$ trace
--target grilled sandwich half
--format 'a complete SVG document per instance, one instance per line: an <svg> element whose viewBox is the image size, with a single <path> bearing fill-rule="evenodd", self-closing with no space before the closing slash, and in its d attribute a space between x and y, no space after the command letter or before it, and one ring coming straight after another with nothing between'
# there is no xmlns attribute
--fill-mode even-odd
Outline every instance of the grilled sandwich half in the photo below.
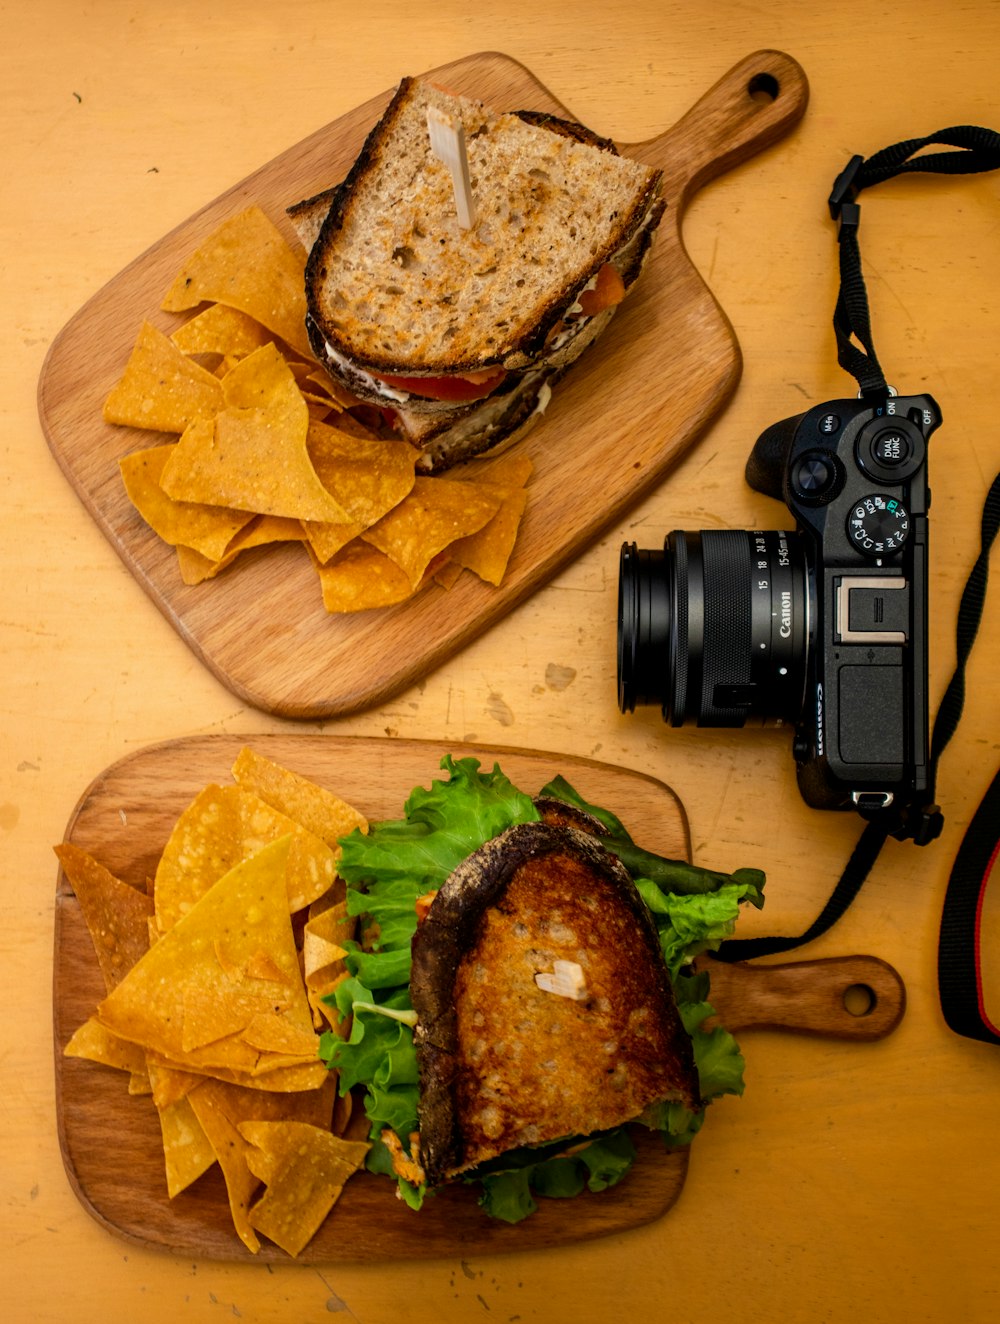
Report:
<svg viewBox="0 0 1000 1324"><path fill-rule="evenodd" d="M542 821L511 828L473 853L438 891L413 940L410 995L418 1019L415 1031L420 1087L420 1161L431 1187L470 1172L516 1149L596 1134L640 1118L645 1110L663 1101L678 1101L693 1109L700 1105L691 1041L681 1022L651 916L623 865L588 832Z"/></svg>
<svg viewBox="0 0 1000 1324"><path fill-rule="evenodd" d="M310 253L306 269L307 325L313 350L332 378L359 399L391 411L397 430L422 452L420 468L435 472L510 440L543 413L556 380L600 334L639 274L663 210L660 171L619 155L613 144L574 123L536 112L496 113L475 100L448 94L428 82L405 78L343 183L288 210ZM427 111L447 116L464 134L475 213L470 229L460 224L450 169L432 150Z"/></svg>

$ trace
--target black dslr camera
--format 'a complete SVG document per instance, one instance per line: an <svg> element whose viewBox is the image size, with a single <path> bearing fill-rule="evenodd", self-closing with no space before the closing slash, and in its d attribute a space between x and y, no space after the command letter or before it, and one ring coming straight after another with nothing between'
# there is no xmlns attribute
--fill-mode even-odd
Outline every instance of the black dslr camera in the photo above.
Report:
<svg viewBox="0 0 1000 1324"><path fill-rule="evenodd" d="M796 521L795 531L673 531L659 552L625 544L621 550L618 617L618 702L622 712L658 702L668 723L738 728L753 720L794 726L793 750L801 795L813 808L855 808L864 818L881 820L894 835L927 842L940 831L940 817L929 803L934 793L929 758L927 671L927 441L942 420L933 398L891 396L880 405L861 398L824 403L767 429L754 446L745 471L753 489L784 501Z"/></svg>

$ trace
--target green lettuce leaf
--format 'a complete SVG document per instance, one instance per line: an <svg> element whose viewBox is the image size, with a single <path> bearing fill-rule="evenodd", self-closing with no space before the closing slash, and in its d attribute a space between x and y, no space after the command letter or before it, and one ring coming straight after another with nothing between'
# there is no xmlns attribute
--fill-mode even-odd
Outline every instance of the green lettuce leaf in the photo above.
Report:
<svg viewBox="0 0 1000 1324"><path fill-rule="evenodd" d="M763 903L761 886L756 880L724 881L711 893L676 895L647 878L639 877L634 880L637 888L651 912L657 928L665 960L672 977L676 978L682 968L704 951L717 949L734 931L741 905L746 901L758 906Z"/></svg>
<svg viewBox="0 0 1000 1324"><path fill-rule="evenodd" d="M394 879L424 880L423 892L440 886L461 861L488 840L517 823L536 821L540 818L530 796L518 791L496 765L490 774L479 773L479 760L469 757L456 761L446 755L441 764L450 774L448 782L434 780L430 789L416 787L404 805L404 819L376 823L366 835L357 830L341 841L342 856L337 869L346 882L358 884L376 880L381 884Z"/></svg>
<svg viewBox="0 0 1000 1324"><path fill-rule="evenodd" d="M666 891L679 894L715 892L722 885L732 882L747 885L747 900L756 905L762 904L763 872L753 869L739 869L731 875L710 870L686 861L679 861L656 855L636 845L621 820L610 811L587 802L561 774L551 780L540 793L573 805L587 812L604 826L608 835L603 839L605 846L617 856L633 876L648 878Z"/></svg>
<svg viewBox="0 0 1000 1324"><path fill-rule="evenodd" d="M509 1223L517 1223L536 1211L537 1205L532 1195L530 1180L531 1168L524 1168L488 1176L482 1180L482 1192L478 1204L490 1216Z"/></svg>

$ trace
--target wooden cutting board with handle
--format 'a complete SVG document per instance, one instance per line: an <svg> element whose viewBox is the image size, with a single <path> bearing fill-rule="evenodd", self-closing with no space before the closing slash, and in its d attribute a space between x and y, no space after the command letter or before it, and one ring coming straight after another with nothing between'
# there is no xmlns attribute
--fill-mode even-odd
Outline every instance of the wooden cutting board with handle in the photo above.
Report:
<svg viewBox="0 0 1000 1324"><path fill-rule="evenodd" d="M546 753L411 741L290 734L248 738L229 736L195 737L146 748L109 767L85 791L68 824L65 838L91 853L121 879L144 888L179 813L210 782L228 782L235 757L244 744L323 784L374 820L400 817L406 794L438 777L441 756L476 756L487 770L496 762L520 788L533 794L560 771L585 798L618 813L640 845L673 858L690 858L687 818L674 791L652 777L584 759ZM81 1202L103 1226L132 1243L200 1258L245 1261L252 1258L232 1229L224 1183L216 1167L171 1201L167 1199L158 1122L150 1099L128 1096L125 1074L62 1054L65 1044L103 996L103 982L77 901L60 870L57 883L54 964L54 1041L59 1139L68 1176ZM388 1179L363 1172L352 1178L324 1226L299 1257L300 1262L367 1261L553 1247L640 1226L663 1216L676 1202L685 1181L690 1151L665 1152L658 1137L638 1126L635 1135L639 1156L627 1179L609 1191L565 1200L541 1200L538 1212L514 1227L485 1217L468 1188L446 1189L414 1213L398 1200ZM739 1031L760 1027L801 1031L859 1045L889 1035L904 1012L905 991L896 970L869 956L762 967L711 964L712 1000L724 1025ZM694 1147L711 1144L711 1110ZM284 1254L265 1241L258 1259L282 1259ZM849 1009L849 992L862 993L863 1009ZM710 868L754 863L705 860Z"/></svg>
<svg viewBox="0 0 1000 1324"><path fill-rule="evenodd" d="M629 155L663 168L667 208L644 276L601 338L559 385L543 421L521 444L535 463L526 515L504 584L494 589L466 573L450 591L434 586L401 606L339 617L325 614L316 573L301 545L274 546L245 555L217 579L192 587L181 583L174 551L149 530L127 501L117 467L122 455L170 438L104 424L101 406L124 366L143 318L169 334L183 319L157 311L182 261L224 220L257 202L295 243L283 209L341 179L391 96L390 90L308 137L214 200L135 260L91 299L60 333L47 355L38 387L39 416L50 448L71 485L144 590L208 668L243 701L279 716L314 719L353 712L385 700L435 668L530 595L656 486L729 400L740 376L740 352L732 328L685 251L680 228L686 204L701 184L781 139L802 116L809 96L805 76L794 60L776 51L760 51L737 64L671 128L648 142L623 146ZM572 114L521 64L499 53L472 55L432 72L433 78L496 107Z"/></svg>

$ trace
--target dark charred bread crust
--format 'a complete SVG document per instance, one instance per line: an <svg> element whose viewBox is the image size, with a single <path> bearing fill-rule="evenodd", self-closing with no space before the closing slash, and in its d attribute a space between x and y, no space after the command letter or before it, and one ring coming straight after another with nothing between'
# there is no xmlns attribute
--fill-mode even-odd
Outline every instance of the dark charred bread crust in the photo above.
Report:
<svg viewBox="0 0 1000 1324"><path fill-rule="evenodd" d="M356 182L370 166L380 143L392 134L400 107L405 102L415 81L412 77L404 77L399 84L384 114L367 135L360 151L344 180L332 190L331 203L316 241L306 262L305 281L307 295L325 275L325 250L343 225L346 210L350 203Z"/></svg>
<svg viewBox="0 0 1000 1324"><path fill-rule="evenodd" d="M634 1120L650 1105L669 1098L697 1107L697 1078L690 1039L681 1023L653 921L625 868L590 834L541 822L514 827L483 846L458 867L439 891L413 939L410 994L418 1019L415 1035L419 1072L420 1158L432 1187L515 1148L595 1133ZM551 971L557 958L581 967L587 988L578 1001L543 990L534 982L537 972Z"/></svg>
<svg viewBox="0 0 1000 1324"><path fill-rule="evenodd" d="M610 138L602 137L578 122L559 117L549 112L526 110L519 110L513 113L525 122L570 138L580 142L618 155L617 145Z"/></svg>
<svg viewBox="0 0 1000 1324"><path fill-rule="evenodd" d="M551 826L570 827L597 837L607 836L607 830L600 820L581 808L555 797L542 796L533 798L533 803L541 817L541 821Z"/></svg>

